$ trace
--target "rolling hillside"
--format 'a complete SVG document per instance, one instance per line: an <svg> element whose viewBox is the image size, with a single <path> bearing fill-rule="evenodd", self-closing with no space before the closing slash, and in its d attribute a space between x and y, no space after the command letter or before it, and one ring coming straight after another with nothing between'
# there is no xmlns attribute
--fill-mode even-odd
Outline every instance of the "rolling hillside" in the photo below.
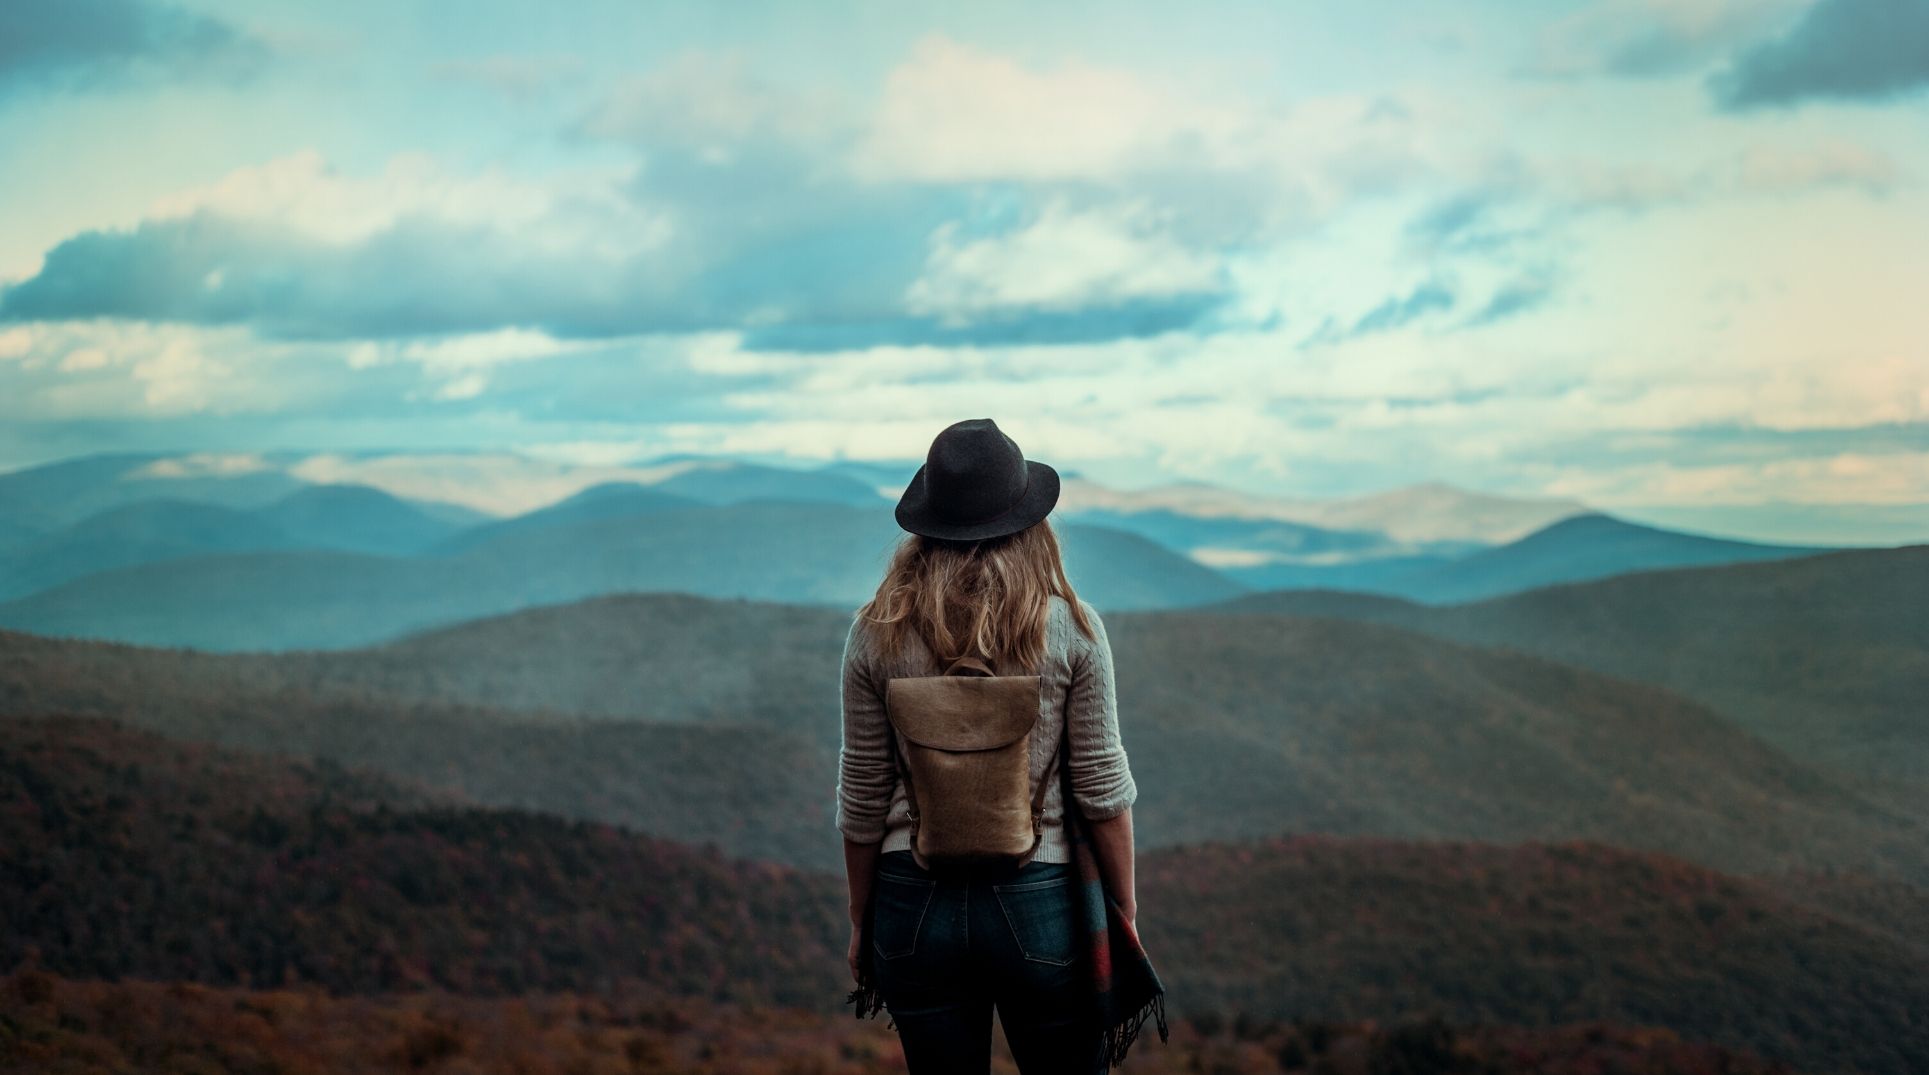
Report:
<svg viewBox="0 0 1929 1075"><path fill-rule="evenodd" d="M1858 776L1896 782L1902 788L1929 788L1929 724L1921 720L1929 690L1929 545L1893 549L1842 550L1766 563L1654 571L1443 608L1427 608L1381 599L1287 592L1249 595L1220 608L1265 614L1311 612L1398 625L1460 642L1514 648L1610 675L1660 684L1712 707L1796 757L1821 761Z"/></svg>
<svg viewBox="0 0 1929 1075"><path fill-rule="evenodd" d="M314 983L345 994L433 987L484 995L599 985L636 977L668 991L734 1001L833 1006L842 969L842 905L833 877L736 861L606 826L511 811L486 811L395 795L368 777L185 745L97 721L0 720L0 840L12 862L0 875L0 965L14 967L34 947L47 970L78 977L176 979L223 985Z"/></svg>
<svg viewBox="0 0 1929 1075"><path fill-rule="evenodd" d="M1471 648L1395 627L1318 618L1234 616L1175 611L1107 616L1117 667L1123 734L1141 789L1138 834L1149 846L1307 831L1491 840L1587 838L1669 852L1734 871L1830 866L1927 879L1929 840L1920 819L1882 806L1755 739L1703 706L1658 687L1614 679L1528 655ZM836 672L847 612L650 594L500 616L361 652L212 656L9 636L0 647L0 704L14 713L98 713L183 735L338 759L440 784L497 804L535 807L671 833L694 821L676 797L643 788L705 789L744 806L718 841L729 850L828 867L839 853L828 819L838 734ZM741 729L766 727L781 734L762 743Z"/></svg>
<svg viewBox="0 0 1929 1075"><path fill-rule="evenodd" d="M734 1004L783 1004L841 1013L844 889L838 876L735 861L598 825L430 801L367 776L190 746L95 720L0 721L0 834L17 867L0 873L0 910L8 919L0 961L12 969L31 945L43 970L71 977L170 979L218 986L318 984L337 994L458 993L476 996L572 991L622 995L637 988ZM1168 1010L1176 1020L1244 1012L1250 1038L1277 1019L1390 1021L1423 1010L1456 1022L1548 1028L1583 1020L1666 1027L1684 1037L1758 1052L1805 1069L1904 1074L1929 1041L1915 1015L1929 1006L1929 954L1741 880L1670 858L1579 842L1518 845L1302 837L1172 848L1139 857L1140 928L1171 989ZM45 1004L60 984L25 980Z"/></svg>

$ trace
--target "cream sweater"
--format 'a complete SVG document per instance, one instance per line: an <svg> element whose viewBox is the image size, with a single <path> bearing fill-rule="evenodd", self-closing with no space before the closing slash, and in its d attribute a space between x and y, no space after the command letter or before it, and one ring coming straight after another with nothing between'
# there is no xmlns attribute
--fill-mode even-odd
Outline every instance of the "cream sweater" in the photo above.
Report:
<svg viewBox="0 0 1929 1075"><path fill-rule="evenodd" d="M1066 863L1070 857L1063 827L1063 799L1055 758L1068 720L1072 793L1084 817L1099 821L1122 813L1138 796L1119 731L1112 655L1102 621L1088 603L1080 602L1096 630L1097 640L1087 638L1078 628L1063 597L1049 597L1045 659L1040 670L1040 718L1032 734L1031 765L1033 780L1050 780L1043 806L1044 832L1035 860ZM881 841L880 852L910 849L908 806L892 748L897 739L890 731L882 699L887 678L941 674L944 669L919 638L911 637L895 662L884 656L873 626L855 616L845 643L842 667L842 738L835 813L836 826L847 839L861 843Z"/></svg>

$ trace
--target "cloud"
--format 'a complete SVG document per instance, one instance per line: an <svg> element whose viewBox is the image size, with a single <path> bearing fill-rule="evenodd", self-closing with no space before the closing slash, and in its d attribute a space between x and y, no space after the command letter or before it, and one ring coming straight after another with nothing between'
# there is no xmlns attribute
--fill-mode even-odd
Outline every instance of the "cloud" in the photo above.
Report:
<svg viewBox="0 0 1929 1075"><path fill-rule="evenodd" d="M1209 242L1255 241L1311 226L1356 199L1402 190L1462 165L1464 142L1441 135L1444 107L1419 92L1306 95L1287 104L1202 91L1196 81L1163 80L1146 72L1068 57L1050 66L1033 66L936 34L921 39L886 78L875 106L857 120L858 132L848 147L848 173L863 183L1022 184L1037 189L1100 189L1125 197L1148 198L1170 211L1178 233Z"/></svg>
<svg viewBox="0 0 1929 1075"><path fill-rule="evenodd" d="M1727 69L1709 78L1708 90L1720 106L1732 112L1770 106L1788 106L1819 99L1874 101L1921 89L1929 80L1929 0L1819 0L1783 35L1741 51Z"/></svg>
<svg viewBox="0 0 1929 1075"><path fill-rule="evenodd" d="M1061 312L1147 300L1205 298L1221 294L1227 285L1219 258L1187 248L1168 235L1158 213L1146 203L1080 209L1057 198L1044 206L1028 224L999 235L964 237L957 222L949 222L934 232L924 274L907 290L907 308L913 314L938 316L948 327L963 324L983 314L1033 310Z"/></svg>
<svg viewBox="0 0 1929 1075"><path fill-rule="evenodd" d="M168 4L128 0L60 0L0 3L0 96L31 89L78 92L170 81L242 81L258 74L269 56L266 44L229 23Z"/></svg>
<svg viewBox="0 0 1929 1075"><path fill-rule="evenodd" d="M849 346L857 343L1112 338L1189 324L1221 298L1218 255L1183 245L1149 210L1059 198L1036 210L981 212L978 192L907 184L871 188L833 179L804 181L789 149L745 146L725 155L660 151L642 168L588 170L529 181L493 171L459 177L421 153L399 155L373 176L343 176L312 150L244 168L209 186L163 198L132 228L82 232L48 250L36 274L0 291L0 322L106 317L250 327L267 338L356 339L529 330L560 339L735 329L788 346ZM1029 216L1030 226L981 235L1000 218ZM1133 261L1124 265L1100 264L1113 254Z"/></svg>
<svg viewBox="0 0 1929 1075"><path fill-rule="evenodd" d="M1545 304L1553 294L1552 282L1544 276L1520 278L1505 284L1496 291L1484 306L1466 321L1465 327L1484 326L1537 308Z"/></svg>
<svg viewBox="0 0 1929 1075"><path fill-rule="evenodd" d="M1798 147L1760 145L1749 148L1733 161L1732 189L1752 194L1784 194L1831 188L1848 188L1879 196L1891 192L1902 180L1902 169L1893 158L1870 147L1843 140L1834 140Z"/></svg>
<svg viewBox="0 0 1929 1075"><path fill-rule="evenodd" d="M1450 309L1454 302L1454 294L1439 283L1428 283L1420 286L1404 297L1391 297L1362 316L1353 326L1350 336L1389 330L1403 326L1432 311Z"/></svg>
<svg viewBox="0 0 1929 1075"><path fill-rule="evenodd" d="M1793 0L1604 0L1549 23L1534 39L1532 55L1519 71L1528 77L1565 79L1593 74L1632 78L1651 78L1675 75L1705 67L1745 41L1752 40L1786 16Z"/></svg>

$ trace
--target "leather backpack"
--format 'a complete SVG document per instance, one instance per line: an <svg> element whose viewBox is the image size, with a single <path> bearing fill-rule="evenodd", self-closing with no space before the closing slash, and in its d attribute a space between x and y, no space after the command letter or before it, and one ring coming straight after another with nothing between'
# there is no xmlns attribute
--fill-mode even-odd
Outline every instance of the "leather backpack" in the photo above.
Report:
<svg viewBox="0 0 1929 1075"><path fill-rule="evenodd" d="M1040 708L1038 675L998 675L982 659L968 656L957 659L941 675L889 678L884 701L889 722L903 746L899 764L909 806L911 851L922 868L977 865L1018 867L1031 860L1043 839L1042 808L1049 777L1033 782L1030 769L1031 746Z"/></svg>

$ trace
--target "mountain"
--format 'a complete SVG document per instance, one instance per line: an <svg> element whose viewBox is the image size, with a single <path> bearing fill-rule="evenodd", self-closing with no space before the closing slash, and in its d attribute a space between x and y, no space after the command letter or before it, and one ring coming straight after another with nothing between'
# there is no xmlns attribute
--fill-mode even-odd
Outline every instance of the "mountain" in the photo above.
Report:
<svg viewBox="0 0 1929 1075"><path fill-rule="evenodd" d="M465 526L372 488L356 486L308 486L262 506L246 509L193 500L147 499L112 507L60 528L19 541L13 549L0 549L0 598L22 597L100 572L198 556L297 550L339 550L398 555L415 554Z"/></svg>
<svg viewBox="0 0 1929 1075"><path fill-rule="evenodd" d="M406 555L422 551L464 528L443 512L433 514L383 491L368 486L350 485L314 485L297 491L255 512L255 516L279 528L305 547L389 555Z"/></svg>
<svg viewBox="0 0 1929 1075"><path fill-rule="evenodd" d="M14 598L57 586L94 573L203 554L285 549L297 544L279 525L251 513L208 504L173 500L152 500L109 509L28 543L11 553L0 553L0 598Z"/></svg>
<svg viewBox="0 0 1929 1075"><path fill-rule="evenodd" d="M453 542L447 555L402 558L305 551L194 557L101 572L0 604L0 625L45 633L219 649L289 649L366 644L422 628L529 606L626 591L675 591L854 608L873 593L894 546L903 536L886 509L769 501L650 512L640 516L588 517L550 525L515 525L494 529L471 543ZM1089 599L1105 608L1166 607L1224 600L1241 590L1209 570L1134 535L1069 525L1062 534L1069 574Z"/></svg>
<svg viewBox="0 0 1929 1075"><path fill-rule="evenodd" d="M1590 510L1580 503L1565 499L1504 497L1467 491L1441 482L1420 483L1369 495L1323 499L1293 499L1249 494L1202 482L1171 483L1138 490L1116 490L1080 478L1064 481L1061 505L1068 516L1089 511L1132 513L1161 510L1192 517L1284 521L1331 531L1377 533L1409 551L1437 544L1476 547L1511 541L1565 517Z"/></svg>
<svg viewBox="0 0 1929 1075"><path fill-rule="evenodd" d="M1473 603L1431 608L1377 598L1277 593L1244 596L1218 609L1269 614L1309 612L1389 623L1463 643L1509 647L1617 677L1654 683L1703 702L1797 758L1834 765L1859 780L1882 779L1918 789L1929 787L1929 727L1921 719L1929 675L1929 545L1889 549L1852 549L1764 562L1637 572L1603 580L1555 586Z"/></svg>
<svg viewBox="0 0 1929 1075"><path fill-rule="evenodd" d="M1789 558L1829 550L1812 547L1766 545L1674 532L1627 522L1601 512L1569 517L1501 547L1484 550L1399 575L1394 584L1399 595L1430 603L1460 602L1556 584L1590 580L1635 571Z"/></svg>
<svg viewBox="0 0 1929 1075"><path fill-rule="evenodd" d="M1603 513L1592 512L1570 516L1506 545L1451 554L1363 557L1336 562L1313 563L1266 559L1243 563L1229 557L1221 572L1252 589L1324 589L1369 592L1429 603L1468 601L1546 586L1659 568L1791 558L1829 550L1810 547L1765 545L1668 531L1625 521Z"/></svg>
<svg viewBox="0 0 1929 1075"><path fill-rule="evenodd" d="M1316 561L1322 563L1343 559L1349 562L1402 548L1379 533L1367 531L1337 531L1279 520L1189 515L1163 508L1132 511L1092 509L1066 514L1066 518L1085 524L1132 532L1212 567L1238 567L1256 563Z"/></svg>
<svg viewBox="0 0 1929 1075"><path fill-rule="evenodd" d="M24 865L0 873L0 960L12 968L34 947L37 969L7 982L47 1003L60 985L33 975L181 981L221 987L311 985L389 1005L422 990L486 997L567 990L619 998L662 993L730 1005L786 1004L825 1015L842 1011L845 889L842 877L737 860L604 826L433 800L363 775L183 744L96 720L0 720L0 836ZM1582 1020L1645 1025L1808 1068L1901 1075L1929 1043L1917 1015L1929 1002L1929 953L1780 896L1766 886L1670 858L1583 842L1502 845L1305 836L1152 851L1137 859L1140 930L1169 987L1169 1013L1207 1036L1212 1016L1240 1012L1249 1038L1280 1031L1285 1021L1394 1020L1425 1012L1459 1022L1549 1029ZM576 1035L590 1013L575 1008L566 1025Z"/></svg>
<svg viewBox="0 0 1929 1075"><path fill-rule="evenodd" d="M90 456L0 473L0 519L48 533L104 511L153 500L185 501L242 510L264 506L308 484L261 456L115 454Z"/></svg>
<svg viewBox="0 0 1929 1075"><path fill-rule="evenodd" d="M637 517L657 512L698 506L698 500L661 491L635 482L611 482L591 486L549 506L506 519L482 523L468 528L439 544L433 551L440 554L458 553L509 535L574 523Z"/></svg>
<svg viewBox="0 0 1929 1075"><path fill-rule="evenodd" d="M1330 619L1169 611L1106 615L1117 667L1122 733L1141 792L1137 833L1147 847L1300 831L1478 840L1587 838L1685 856L1719 868L1748 871L1831 867L1929 881L1929 835L1919 817L1887 807L1761 742L1705 707L1669 691L1514 652L1478 649L1395 627ZM835 864L839 849L828 820L840 729L833 700L848 611L646 594L514 613L357 652L215 655L0 635L0 712L96 714L247 748L324 756L459 790L482 801L620 822L654 832L712 832L725 849L819 867ZM735 803L726 829L700 807L706 795Z"/></svg>
<svg viewBox="0 0 1929 1075"><path fill-rule="evenodd" d="M730 504L764 500L794 501L874 507L885 501L872 485L843 474L758 465L728 460L704 460L652 484L657 491L712 504Z"/></svg>

